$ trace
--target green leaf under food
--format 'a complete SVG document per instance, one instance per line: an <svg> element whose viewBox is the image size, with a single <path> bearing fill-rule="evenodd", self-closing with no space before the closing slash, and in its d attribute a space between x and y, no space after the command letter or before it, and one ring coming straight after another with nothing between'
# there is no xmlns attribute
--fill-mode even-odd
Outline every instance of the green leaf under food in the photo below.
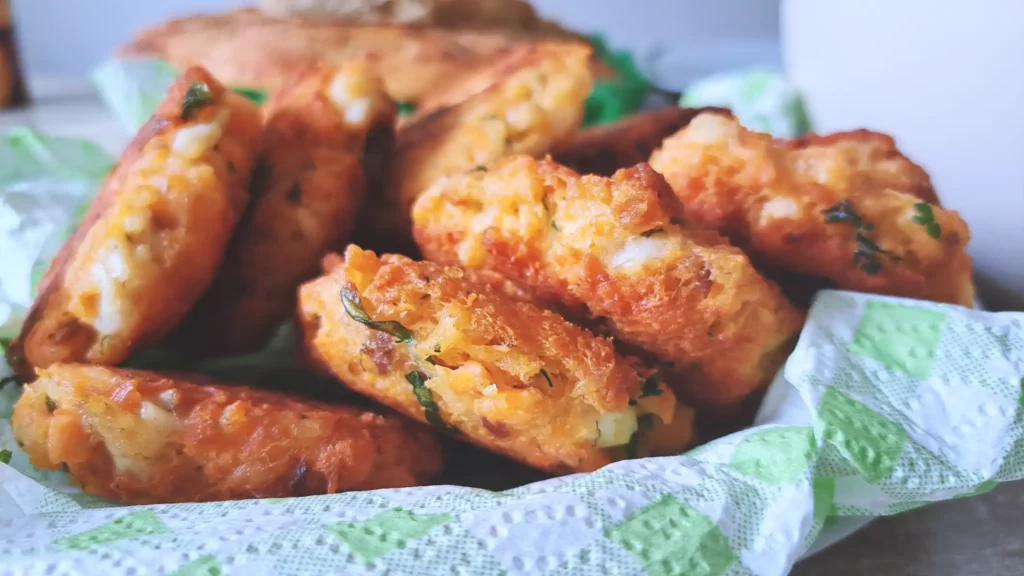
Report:
<svg viewBox="0 0 1024 576"><path fill-rule="evenodd" d="M233 91L245 97L259 106L265 104L268 98L268 93L262 89L243 87L232 87Z"/></svg>
<svg viewBox="0 0 1024 576"><path fill-rule="evenodd" d="M395 337L398 342L410 342L414 337L411 331L396 321L373 321L362 307L359 295L353 291L347 290L343 290L341 294L342 303L347 314L354 320L372 329L387 333Z"/></svg>
<svg viewBox="0 0 1024 576"><path fill-rule="evenodd" d="M414 370L406 375L407 381L412 385L415 397L424 410L424 416L429 423L433 426L443 430L447 430L447 426L442 418L438 407L434 400L432 392L425 386L425 378L423 374Z"/></svg>
<svg viewBox="0 0 1024 576"><path fill-rule="evenodd" d="M151 57L119 57L105 62L93 73L92 80L101 98L127 131L134 133L148 120L165 96L168 89L178 76L178 71L165 60Z"/></svg>
<svg viewBox="0 0 1024 576"><path fill-rule="evenodd" d="M615 71L616 77L597 79L585 103L582 126L586 127L612 123L641 109L645 100L653 87L651 83L639 69L631 55L624 51L611 51L602 35L595 35L588 38L594 49L595 56Z"/></svg>

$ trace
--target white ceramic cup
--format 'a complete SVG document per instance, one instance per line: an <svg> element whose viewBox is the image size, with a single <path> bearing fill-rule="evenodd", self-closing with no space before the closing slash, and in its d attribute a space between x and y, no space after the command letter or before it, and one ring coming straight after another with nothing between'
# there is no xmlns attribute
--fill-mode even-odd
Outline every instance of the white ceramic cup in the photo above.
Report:
<svg viewBox="0 0 1024 576"><path fill-rule="evenodd" d="M980 297L987 308L1024 310L1024 62L1024 0L781 0L781 31L783 59L787 74L804 94L815 130L825 132L863 127L892 134L901 150L929 171L943 204L958 211L971 228L972 238L968 249L974 259Z"/></svg>

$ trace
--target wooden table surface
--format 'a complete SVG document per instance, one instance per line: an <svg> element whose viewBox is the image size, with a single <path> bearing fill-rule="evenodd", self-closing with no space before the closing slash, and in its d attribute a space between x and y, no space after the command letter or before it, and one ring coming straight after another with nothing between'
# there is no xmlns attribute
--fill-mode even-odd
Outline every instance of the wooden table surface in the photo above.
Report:
<svg viewBox="0 0 1024 576"><path fill-rule="evenodd" d="M1024 576L1024 482L1001 486L983 496L940 503L894 517L879 519L856 534L796 566L791 574L800 576ZM35 104L28 109L0 112L0 129L14 125L27 124L51 134L92 139L116 155L130 137L115 122L85 84L43 83L35 86Z"/></svg>

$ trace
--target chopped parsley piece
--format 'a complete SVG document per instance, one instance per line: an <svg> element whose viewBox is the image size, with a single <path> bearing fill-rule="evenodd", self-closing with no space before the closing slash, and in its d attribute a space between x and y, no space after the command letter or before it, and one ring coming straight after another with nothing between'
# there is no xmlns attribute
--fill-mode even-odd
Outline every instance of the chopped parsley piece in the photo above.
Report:
<svg viewBox="0 0 1024 576"><path fill-rule="evenodd" d="M5 450L0 450L0 463L9 464L11 460L12 456L12 452L9 450L3 449Z"/></svg>
<svg viewBox="0 0 1024 576"><path fill-rule="evenodd" d="M197 82L193 82L187 91L182 105L181 118L184 121L188 121L198 109L209 104L213 101L213 96L209 88L205 83Z"/></svg>
<svg viewBox="0 0 1024 576"><path fill-rule="evenodd" d="M659 396L664 392L659 387L660 374L655 374L644 380L641 389L640 398Z"/></svg>
<svg viewBox="0 0 1024 576"><path fill-rule="evenodd" d="M286 198L289 203L296 204L300 204L302 197L302 190L300 185L296 181L287 193Z"/></svg>
<svg viewBox="0 0 1024 576"><path fill-rule="evenodd" d="M648 238L656 234L664 232L665 231L661 228L654 228L656 229L649 230L642 233L641 236Z"/></svg>
<svg viewBox="0 0 1024 576"><path fill-rule="evenodd" d="M487 172L487 168L485 166L481 165L477 165L470 171L473 172Z"/></svg>
<svg viewBox="0 0 1024 576"><path fill-rule="evenodd" d="M425 377L421 372L413 371L406 375L407 381L412 385L415 397L423 409L425 418L431 425L441 429L448 429L442 418L437 405L434 400L432 393L425 385Z"/></svg>
<svg viewBox="0 0 1024 576"><path fill-rule="evenodd" d="M398 115L401 117L409 116L415 113L417 107L415 103L406 101L398 102Z"/></svg>
<svg viewBox="0 0 1024 576"><path fill-rule="evenodd" d="M413 335L411 331L398 322L394 321L373 321L361 306L361 302L358 294L353 291L346 289L341 292L341 297L344 309L349 316L354 320L372 329L384 332L393 336L400 342L408 342L413 339Z"/></svg>
<svg viewBox="0 0 1024 576"><path fill-rule="evenodd" d="M862 219L855 211L852 204L847 198L838 202L831 207L823 211L825 215L825 223L830 224L844 222L848 222L859 227L862 223Z"/></svg>
<svg viewBox="0 0 1024 576"><path fill-rule="evenodd" d="M681 218L675 217L673 217L669 220L670 224L677 225L682 225L686 222Z"/></svg>
<svg viewBox="0 0 1024 576"><path fill-rule="evenodd" d="M51 413L55 411L58 407L57 403L49 396L47 394L45 397L45 402L47 410Z"/></svg>
<svg viewBox="0 0 1024 576"><path fill-rule="evenodd" d="M560 231L560 230L555 221L552 219L551 223L552 227L555 231Z"/></svg>
<svg viewBox="0 0 1024 576"><path fill-rule="evenodd" d="M841 223L849 223L855 226L855 238L856 246L853 257L853 262L865 273L871 275L878 274L883 266L879 255L884 255L894 262L902 260L898 255L880 248L867 234L873 229L873 225L864 221L861 216L856 213L852 204L848 199L844 199L824 211L826 224Z"/></svg>
<svg viewBox="0 0 1024 576"><path fill-rule="evenodd" d="M548 373L545 369L541 368L539 372L545 379L548 383L550 385L548 386L553 388L553 383Z"/></svg>
<svg viewBox="0 0 1024 576"><path fill-rule="evenodd" d="M870 275L877 274L881 269L881 261L878 254L887 256L891 261L899 261L902 259L897 255L882 249L859 230L857 231L856 240L857 245L854 254L854 262L866 273Z"/></svg>
<svg viewBox="0 0 1024 576"><path fill-rule="evenodd" d="M631 406L636 406L638 403L636 399L630 398L628 402L628 405Z"/></svg>
<svg viewBox="0 0 1024 576"><path fill-rule="evenodd" d="M941 235L941 228L935 220L933 211L930 204L922 201L914 205L915 215L913 219L914 222L923 226L928 234L935 239L939 239Z"/></svg>

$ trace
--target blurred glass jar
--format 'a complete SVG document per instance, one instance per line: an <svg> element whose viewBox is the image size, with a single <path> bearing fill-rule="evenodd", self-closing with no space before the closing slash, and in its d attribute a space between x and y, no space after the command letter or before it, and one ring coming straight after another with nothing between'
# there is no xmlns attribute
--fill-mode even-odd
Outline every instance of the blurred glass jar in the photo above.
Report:
<svg viewBox="0 0 1024 576"><path fill-rule="evenodd" d="M9 0L0 0L0 109L21 105L27 102L27 93L24 80L21 74L18 55L15 40Z"/></svg>

